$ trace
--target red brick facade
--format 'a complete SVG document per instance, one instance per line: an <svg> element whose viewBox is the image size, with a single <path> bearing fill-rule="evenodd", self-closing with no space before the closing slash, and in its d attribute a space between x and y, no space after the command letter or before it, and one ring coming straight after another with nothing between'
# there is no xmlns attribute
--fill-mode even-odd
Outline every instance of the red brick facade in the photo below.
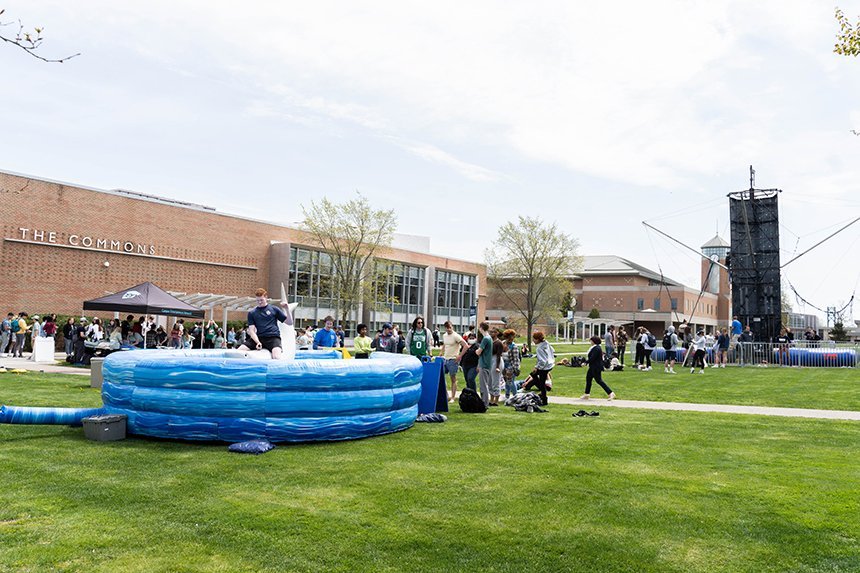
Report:
<svg viewBox="0 0 860 573"><path fill-rule="evenodd" d="M104 191L0 172L0 217L3 241L0 245L0 303L3 311L54 312L61 314L80 314L83 302L149 280L169 291L214 293L243 296L252 295L255 288L271 286L269 254L272 242L299 244L319 249L304 233L295 229L223 214L210 209L117 192ZM397 261L478 275L478 293L486 294L486 274L483 265L397 249L388 249L380 255ZM483 314L485 296L480 296L479 316Z"/></svg>

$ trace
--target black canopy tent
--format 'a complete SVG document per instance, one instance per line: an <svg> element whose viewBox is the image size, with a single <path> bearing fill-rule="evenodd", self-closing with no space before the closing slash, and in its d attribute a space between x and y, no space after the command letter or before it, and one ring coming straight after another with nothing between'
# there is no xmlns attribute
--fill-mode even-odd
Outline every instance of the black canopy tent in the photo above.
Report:
<svg viewBox="0 0 860 573"><path fill-rule="evenodd" d="M150 282L146 282L125 290L99 298L83 302L83 310L126 312L137 314L143 314L162 315L187 318L204 318L205 314L204 310L181 301Z"/></svg>

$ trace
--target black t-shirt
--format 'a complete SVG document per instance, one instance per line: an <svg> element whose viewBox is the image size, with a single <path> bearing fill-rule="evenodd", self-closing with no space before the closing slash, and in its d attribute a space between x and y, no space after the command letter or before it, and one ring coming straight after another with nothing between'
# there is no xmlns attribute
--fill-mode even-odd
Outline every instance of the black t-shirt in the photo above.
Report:
<svg viewBox="0 0 860 573"><path fill-rule="evenodd" d="M282 309L267 303L266 307L256 307L248 312L248 326L252 325L256 326L257 337L280 337L280 332L277 322L286 320L286 315Z"/></svg>
<svg viewBox="0 0 860 573"><path fill-rule="evenodd" d="M129 333L131 329L131 327L130 323L126 320L124 320L121 324L121 333L123 338L127 338Z"/></svg>
<svg viewBox="0 0 860 573"><path fill-rule="evenodd" d="M478 343L474 343L466 350L462 357L460 361L460 366L465 370L471 368L478 367L479 357L476 352L479 347Z"/></svg>

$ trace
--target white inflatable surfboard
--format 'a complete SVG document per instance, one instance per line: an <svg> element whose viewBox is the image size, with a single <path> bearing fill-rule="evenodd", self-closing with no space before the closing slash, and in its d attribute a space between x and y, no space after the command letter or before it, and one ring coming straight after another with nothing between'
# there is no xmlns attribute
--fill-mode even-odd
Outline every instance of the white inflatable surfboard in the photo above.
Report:
<svg viewBox="0 0 860 573"><path fill-rule="evenodd" d="M284 284L281 282L281 297L282 307L287 315L286 321L278 322L282 347L281 360L291 360L295 359L296 353L296 334L294 324L294 312L299 303L282 304L287 300Z"/></svg>

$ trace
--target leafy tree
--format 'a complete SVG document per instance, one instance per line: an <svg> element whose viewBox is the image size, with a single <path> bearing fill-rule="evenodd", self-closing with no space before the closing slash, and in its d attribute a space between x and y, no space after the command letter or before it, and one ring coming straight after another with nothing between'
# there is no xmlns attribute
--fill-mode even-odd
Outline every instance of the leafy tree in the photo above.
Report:
<svg viewBox="0 0 860 573"><path fill-rule="evenodd" d="M581 264L581 259L577 254L578 242L558 229L556 223L548 224L537 218L519 216L517 222L507 222L498 229L498 236L492 248L485 251L488 280L492 286L500 291L526 323L526 336L529 340L533 327L539 319L553 317L559 308L563 293L571 290L570 278Z"/></svg>
<svg viewBox="0 0 860 573"><path fill-rule="evenodd" d="M840 321L835 323L831 329L829 335L831 340L839 342L845 342L850 340L842 322Z"/></svg>
<svg viewBox="0 0 860 573"><path fill-rule="evenodd" d="M304 217L301 227L314 239L331 258L331 280L328 286L336 306L336 313L345 324L350 314L357 309L363 298L373 302L378 294L374 291L380 283L379 271L374 261L375 255L390 244L397 223L393 210L374 210L366 198L357 193L357 197L343 204L337 204L325 198L318 202L311 202L308 207L302 206Z"/></svg>
<svg viewBox="0 0 860 573"><path fill-rule="evenodd" d="M559 310L562 317L567 317L568 312L573 309L573 297L572 292L568 290L563 294L560 305Z"/></svg>
<svg viewBox="0 0 860 573"><path fill-rule="evenodd" d="M600 313L598 307L597 309L596 307L591 309L588 316L589 319L596 319L600 317Z"/></svg>
<svg viewBox="0 0 860 573"><path fill-rule="evenodd" d="M23 23L19 19L17 30L14 34L4 34L0 33L0 40L17 47L33 57L45 62L54 63L62 63L79 55L79 53L57 59L50 59L42 56L36 52L40 47L44 40L42 33L44 28L38 27L34 27L32 31L25 30ZM4 27L12 26L14 22L4 22L0 19L0 30ZM5 9L0 9L0 18L5 13Z"/></svg>
<svg viewBox="0 0 860 573"><path fill-rule="evenodd" d="M848 56L855 56L860 55L860 25L855 25L850 22L841 10L838 7L835 12L835 16L840 28L840 32L837 36L837 42L834 47L834 52L841 55Z"/></svg>

